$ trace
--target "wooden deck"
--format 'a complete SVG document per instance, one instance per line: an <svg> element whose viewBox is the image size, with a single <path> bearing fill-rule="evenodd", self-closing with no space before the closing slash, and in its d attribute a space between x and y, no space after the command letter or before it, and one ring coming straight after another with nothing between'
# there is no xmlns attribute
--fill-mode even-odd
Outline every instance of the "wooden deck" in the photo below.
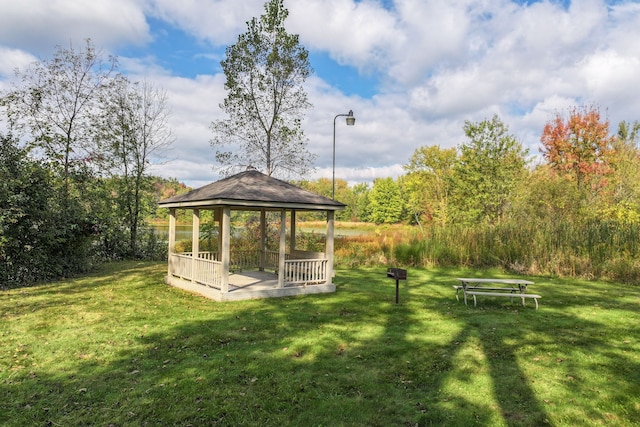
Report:
<svg viewBox="0 0 640 427"><path fill-rule="evenodd" d="M251 292L277 288L278 282L278 278L276 274L264 271L246 271L242 272L229 273L229 292Z"/></svg>
<svg viewBox="0 0 640 427"><path fill-rule="evenodd" d="M269 272L252 270L232 273L229 276L229 292L225 293L218 289L193 282L173 276L167 276L164 281L170 285L220 302L227 301L234 301L275 297L281 297L335 292L335 286L333 283L325 284L287 284L282 288L278 288L278 278L276 274Z"/></svg>

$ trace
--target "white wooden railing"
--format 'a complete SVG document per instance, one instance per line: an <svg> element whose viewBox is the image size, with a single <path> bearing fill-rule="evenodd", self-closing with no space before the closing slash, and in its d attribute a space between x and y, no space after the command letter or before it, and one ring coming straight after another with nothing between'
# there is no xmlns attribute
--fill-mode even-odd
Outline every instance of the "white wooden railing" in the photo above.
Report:
<svg viewBox="0 0 640 427"><path fill-rule="evenodd" d="M230 254L230 271L258 268L260 263L259 255L259 251L232 251ZM219 252L213 252L207 251L198 253L198 258L203 259L217 261L222 261ZM185 252L183 255L192 256L192 252Z"/></svg>
<svg viewBox="0 0 640 427"><path fill-rule="evenodd" d="M222 265L217 252L200 252L194 260L191 252L171 254L169 260L170 273L174 276L221 290ZM328 261L323 253L299 251L295 251L291 254L286 254L285 263L285 282L291 284L310 284L325 283L327 279L326 269ZM235 251L231 253L230 270L258 268L260 263L259 251ZM279 253L275 251L265 251L265 268L278 270Z"/></svg>
<svg viewBox="0 0 640 427"><path fill-rule="evenodd" d="M327 259L309 259L299 260L285 260L285 282L293 284L306 284L323 283L327 281L326 276Z"/></svg>
<svg viewBox="0 0 640 427"><path fill-rule="evenodd" d="M265 268L268 269L272 270L277 271L279 267L279 252L277 251L272 251L269 250L265 251Z"/></svg>
<svg viewBox="0 0 640 427"><path fill-rule="evenodd" d="M222 267L222 263L216 260L199 257L195 259L189 254L183 253L181 254L171 254L170 259L170 274L186 280L192 280L197 283L219 289L221 288Z"/></svg>

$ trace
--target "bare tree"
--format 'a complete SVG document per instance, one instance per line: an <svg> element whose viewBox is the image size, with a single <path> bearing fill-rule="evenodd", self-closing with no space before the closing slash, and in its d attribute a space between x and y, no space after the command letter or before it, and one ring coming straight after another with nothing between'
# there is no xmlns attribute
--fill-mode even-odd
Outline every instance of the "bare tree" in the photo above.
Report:
<svg viewBox="0 0 640 427"><path fill-rule="evenodd" d="M168 123L170 113L167 103L166 92L158 89L147 81L132 83L124 77L118 76L103 97L102 111L97 124L99 153L104 168L116 182L118 194L116 200L126 227L129 231L129 245L132 257L136 255L136 246L141 219L149 207L144 205L144 195L150 185L148 170L154 160L158 160L174 141L174 135Z"/></svg>

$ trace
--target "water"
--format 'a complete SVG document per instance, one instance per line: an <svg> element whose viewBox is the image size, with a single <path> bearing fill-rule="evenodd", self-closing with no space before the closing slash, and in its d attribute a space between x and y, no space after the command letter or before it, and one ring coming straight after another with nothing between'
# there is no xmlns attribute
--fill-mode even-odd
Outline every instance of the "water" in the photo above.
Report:
<svg viewBox="0 0 640 427"><path fill-rule="evenodd" d="M177 224L176 227L176 241L186 241L191 240L192 236L192 225ZM150 227L153 228L154 232L159 240L168 241L169 239L169 225L161 224L159 225L157 224Z"/></svg>
<svg viewBox="0 0 640 427"><path fill-rule="evenodd" d="M192 239L192 224L178 224L176 227L176 241L187 241ZM339 229L335 228L335 237L345 237L367 235L372 231L353 229ZM152 226L159 240L168 241L169 228L169 224L157 224ZM298 232L313 233L323 235L327 232L325 228L301 227L297 227Z"/></svg>

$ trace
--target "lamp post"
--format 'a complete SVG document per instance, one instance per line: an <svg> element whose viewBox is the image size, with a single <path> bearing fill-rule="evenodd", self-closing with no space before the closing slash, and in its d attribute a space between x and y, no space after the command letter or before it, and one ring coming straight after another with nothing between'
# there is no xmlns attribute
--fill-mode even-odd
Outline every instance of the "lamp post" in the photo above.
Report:
<svg viewBox="0 0 640 427"><path fill-rule="evenodd" d="M353 126L355 123L355 118L351 109L347 114L338 114L334 117L333 124L333 165L332 172L333 170L332 181L332 199L335 200L335 146L336 124L336 119L339 117L346 117L346 124L349 126Z"/></svg>

